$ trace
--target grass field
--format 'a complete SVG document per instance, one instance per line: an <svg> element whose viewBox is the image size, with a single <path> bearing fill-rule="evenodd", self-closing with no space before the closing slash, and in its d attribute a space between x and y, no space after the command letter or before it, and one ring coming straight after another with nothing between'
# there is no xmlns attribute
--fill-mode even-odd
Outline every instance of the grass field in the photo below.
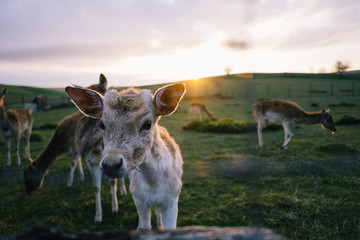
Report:
<svg viewBox="0 0 360 240"><path fill-rule="evenodd" d="M166 127L180 146L184 161L183 189L180 195L179 206L178 226L198 225L215 226L256 226L269 228L289 239L360 239L360 125L339 125L334 135L317 125L302 125L295 129L295 135L287 150L280 150L284 135L283 130L263 132L265 146L259 149L256 131L242 134L227 134L201 133L182 130L182 126L189 123L187 105L194 100L205 103L217 119L228 118L241 121L254 121L251 112L251 105L259 99L268 98L281 98L297 102L307 111L317 111L330 106L334 121L345 115L360 117L360 80L311 78L265 78L243 79L232 76L187 81L188 92L175 115L161 119L160 124ZM49 227L60 225L66 230L87 231L123 231L136 229L138 219L131 195L119 199L119 214L115 218L111 213L110 185L107 177L103 176L102 198L103 214L103 224L97 228L93 227L95 208L94 192L90 175L84 161L85 181L80 183L77 173L72 188L65 188L70 166L71 156L63 155L56 161L46 177L43 188L33 196L26 196L23 180L23 170L26 165L24 161L20 167L14 164L10 167L6 166L6 152L3 140L0 141L0 235L8 235L25 231L37 224L41 224ZM54 129L41 129L44 124L57 122L65 116L77 110L74 108L63 108L45 111L39 111L34 114L35 121L34 132L45 135L45 141L31 143L31 154L34 159L45 146ZM15 152L11 156L15 163ZM156 222L154 216L153 227Z"/></svg>

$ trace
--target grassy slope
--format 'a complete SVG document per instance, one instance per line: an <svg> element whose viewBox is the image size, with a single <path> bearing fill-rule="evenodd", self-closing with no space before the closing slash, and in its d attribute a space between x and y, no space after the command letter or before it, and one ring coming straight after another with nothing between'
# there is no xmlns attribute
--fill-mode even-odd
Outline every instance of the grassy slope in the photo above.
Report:
<svg viewBox="0 0 360 240"><path fill-rule="evenodd" d="M160 120L161 125L165 126L180 145L184 160L183 190L180 196L178 225L239 226L262 226L267 227L291 239L357 239L360 233L360 193L360 152L360 126L340 126L334 136L317 126L301 126L295 130L295 136L287 150L279 150L283 140L283 131L264 132L265 147L260 150L257 146L257 133L241 134L214 134L183 131L180 127L187 123L187 107L191 99L185 98L177 112L172 116ZM49 226L61 225L68 230L135 230L137 225L137 215L131 196L119 199L120 214L116 217L111 216L111 206L110 189L107 177L103 177L102 203L103 207L103 224L97 229L92 228L95 211L94 191L92 187L90 175L84 162L86 178L83 184L76 177L74 186L68 190L65 186L70 164L71 156L62 155L46 176L42 190L34 196L26 196L24 192L22 169L27 165L6 167L6 148L1 140L0 145L0 236L24 231L39 223ZM359 117L358 105L360 98L359 86L357 85L355 97L349 92L339 90L351 88L352 80L316 79L279 79L230 79L222 80L222 94L234 98L206 98L197 100L206 103L217 118L230 118L238 120L252 120L251 106L258 98L285 98L297 102L307 110L318 110L331 104L337 104L341 102L356 103L355 107L342 106L331 108L335 120L345 114ZM35 113L35 124L40 125L58 120L77 109L69 108ZM211 95L217 91L211 80L198 80L196 84L188 82L188 97L192 95ZM37 156L47 142L33 142L31 152L33 157ZM309 83L313 89L324 90L329 92L309 95ZM48 138L52 135L52 130L38 130ZM330 84L334 85L334 96L330 96ZM319 108L311 108L310 103L319 103ZM289 97L288 88L290 83L292 92Z"/></svg>

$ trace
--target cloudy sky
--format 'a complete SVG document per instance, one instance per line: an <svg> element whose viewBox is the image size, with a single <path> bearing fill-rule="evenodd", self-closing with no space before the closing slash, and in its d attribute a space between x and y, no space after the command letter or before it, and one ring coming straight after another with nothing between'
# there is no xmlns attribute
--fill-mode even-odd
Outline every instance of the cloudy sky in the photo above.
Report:
<svg viewBox="0 0 360 240"><path fill-rule="evenodd" d="M334 72L334 64L338 60L350 63L352 70L360 69L360 1L356 0L221 0L51 0L47 1L35 0L0 0L0 83L5 84L44 87L64 87L71 84L87 86L98 81L99 74L104 73L112 86L134 86L197 78L224 74L224 67L231 66L233 73L250 72Z"/></svg>

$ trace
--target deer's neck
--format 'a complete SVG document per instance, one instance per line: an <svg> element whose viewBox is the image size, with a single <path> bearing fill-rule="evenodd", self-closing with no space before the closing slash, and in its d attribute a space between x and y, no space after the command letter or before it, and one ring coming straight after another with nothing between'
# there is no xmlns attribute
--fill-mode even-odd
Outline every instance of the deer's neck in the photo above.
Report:
<svg viewBox="0 0 360 240"><path fill-rule="evenodd" d="M303 112L303 116L300 120L299 118L299 123L310 124L315 124L320 123L321 113L322 112Z"/></svg>
<svg viewBox="0 0 360 240"><path fill-rule="evenodd" d="M7 117L7 112L4 106L2 105L1 104L0 111L0 119L6 119Z"/></svg>

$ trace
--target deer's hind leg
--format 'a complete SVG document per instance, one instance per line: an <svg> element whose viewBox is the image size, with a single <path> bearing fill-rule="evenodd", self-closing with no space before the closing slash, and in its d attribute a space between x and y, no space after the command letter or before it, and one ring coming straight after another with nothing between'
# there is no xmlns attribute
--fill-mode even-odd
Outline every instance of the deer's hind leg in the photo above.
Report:
<svg viewBox="0 0 360 240"><path fill-rule="evenodd" d="M291 140L293 136L293 134L290 127L290 124L286 122L283 122L284 134L284 143L281 148L286 148L287 146Z"/></svg>
<svg viewBox="0 0 360 240"><path fill-rule="evenodd" d="M25 158L31 162L30 146L30 142L31 130L28 130L24 132L24 136L25 152Z"/></svg>
<svg viewBox="0 0 360 240"><path fill-rule="evenodd" d="M5 137L5 141L7 150L7 159L8 157L7 165L10 166L11 164L11 139L9 137Z"/></svg>
<svg viewBox="0 0 360 240"><path fill-rule="evenodd" d="M76 153L75 152L71 163L71 167L67 184L67 187L71 187L73 182L74 174L75 170L77 165L79 165L80 179L82 182L84 179L84 174L83 170L82 165L80 154Z"/></svg>
<svg viewBox="0 0 360 240"><path fill-rule="evenodd" d="M20 167L21 163L21 162L19 150L20 146L21 134L18 134L15 138L15 148L17 159L17 163Z"/></svg>

